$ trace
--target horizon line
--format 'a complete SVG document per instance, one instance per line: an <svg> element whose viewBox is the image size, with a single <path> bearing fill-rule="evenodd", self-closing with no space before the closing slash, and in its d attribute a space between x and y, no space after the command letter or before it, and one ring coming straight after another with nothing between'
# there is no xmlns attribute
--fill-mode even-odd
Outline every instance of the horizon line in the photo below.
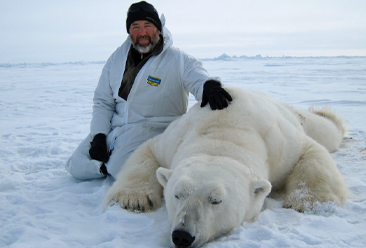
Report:
<svg viewBox="0 0 366 248"><path fill-rule="evenodd" d="M223 54L217 57L209 58L198 58L198 60L206 61L215 60L239 59L260 59L283 58L336 58L366 58L366 56L360 55L353 56L347 55L322 56L285 56L287 55L279 56L263 56L259 54L254 56L241 55L239 56L234 55L232 56L228 55L224 52ZM8 62L0 63L0 67L5 67L25 65L51 65L74 64L102 64L106 63L106 60L100 60L86 61L81 60L77 61L57 62L28 62L10 63Z"/></svg>

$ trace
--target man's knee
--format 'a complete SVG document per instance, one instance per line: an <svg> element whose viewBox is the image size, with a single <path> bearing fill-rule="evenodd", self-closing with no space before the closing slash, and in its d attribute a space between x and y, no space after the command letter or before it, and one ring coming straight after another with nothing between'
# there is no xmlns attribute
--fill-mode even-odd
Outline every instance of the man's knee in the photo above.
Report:
<svg viewBox="0 0 366 248"><path fill-rule="evenodd" d="M91 136L89 134L81 143L72 155L65 165L66 170L74 177L81 180L93 179L105 177L105 175L100 172L100 168L103 163L99 161L93 160L90 157L88 151L90 147Z"/></svg>
<svg viewBox="0 0 366 248"><path fill-rule="evenodd" d="M103 163L99 161L88 159L90 160L84 161L74 161L71 157L67 162L65 166L66 170L75 178L81 180L85 180L102 178L106 176L100 171L100 167L101 167Z"/></svg>

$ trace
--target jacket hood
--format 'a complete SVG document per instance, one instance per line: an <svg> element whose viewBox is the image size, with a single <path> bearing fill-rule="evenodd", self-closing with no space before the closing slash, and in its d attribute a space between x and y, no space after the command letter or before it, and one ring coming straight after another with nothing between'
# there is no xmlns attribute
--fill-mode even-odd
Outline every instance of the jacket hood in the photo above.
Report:
<svg viewBox="0 0 366 248"><path fill-rule="evenodd" d="M166 28L165 23L166 22L164 14L162 14L160 18L162 25L162 32L161 32L163 36L164 40L164 41L165 46L163 47L169 47L173 45L173 40L171 32Z"/></svg>

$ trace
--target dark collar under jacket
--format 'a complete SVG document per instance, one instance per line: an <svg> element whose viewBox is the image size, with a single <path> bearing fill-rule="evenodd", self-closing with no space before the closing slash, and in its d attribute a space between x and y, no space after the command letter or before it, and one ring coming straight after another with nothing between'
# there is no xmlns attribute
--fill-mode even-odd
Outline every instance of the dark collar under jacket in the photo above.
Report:
<svg viewBox="0 0 366 248"><path fill-rule="evenodd" d="M148 60L148 59L161 53L163 49L164 42L163 37L164 36L160 35L160 39L156 46L153 50L152 52L144 54L139 53L138 51L134 49L132 45L131 45L127 58L125 69L122 80L118 95L122 98L126 100L134 82L136 76L140 70L145 64Z"/></svg>

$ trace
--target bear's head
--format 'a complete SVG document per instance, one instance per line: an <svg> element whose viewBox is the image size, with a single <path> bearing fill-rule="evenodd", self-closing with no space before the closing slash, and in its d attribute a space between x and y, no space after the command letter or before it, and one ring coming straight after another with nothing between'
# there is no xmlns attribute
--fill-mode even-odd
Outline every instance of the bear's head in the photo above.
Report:
<svg viewBox="0 0 366 248"><path fill-rule="evenodd" d="M172 241L176 247L199 247L205 243L227 233L234 228L240 226L244 221L253 219L261 210L265 198L269 193L271 189L271 184L266 180L260 180L246 167L233 160L222 157L218 157L198 156L198 157L187 159L179 163L174 170L162 168L157 169L157 179L164 188L164 194L171 227L172 237Z"/></svg>

